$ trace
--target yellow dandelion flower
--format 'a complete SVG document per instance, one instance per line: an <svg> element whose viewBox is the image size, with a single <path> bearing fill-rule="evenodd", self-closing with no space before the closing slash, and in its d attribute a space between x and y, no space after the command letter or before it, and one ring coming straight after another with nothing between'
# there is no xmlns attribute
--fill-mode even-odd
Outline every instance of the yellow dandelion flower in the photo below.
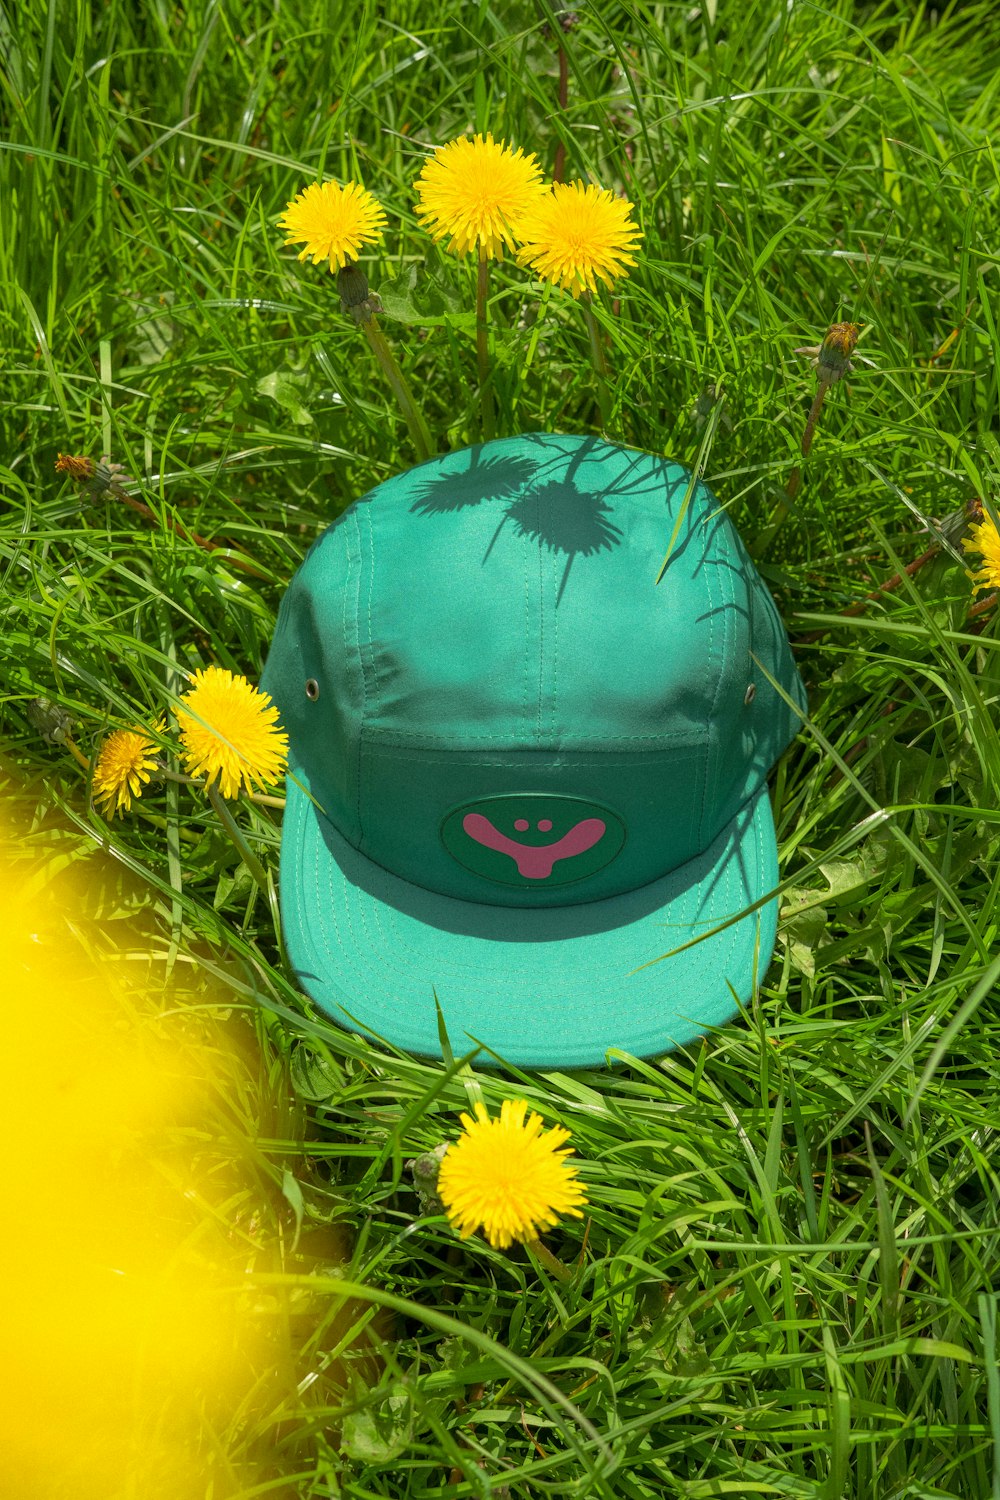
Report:
<svg viewBox="0 0 1000 1500"><path fill-rule="evenodd" d="M1000 534L989 515L984 513L982 522L970 528L970 535L962 541L965 552L980 554L982 559L980 567L970 571L969 576L973 581L975 590L1000 589Z"/></svg>
<svg viewBox="0 0 1000 1500"><path fill-rule="evenodd" d="M313 265L327 260L332 273L355 261L363 246L376 243L382 239L386 216L377 200L359 184L352 182L342 186L332 180L308 185L288 205L278 224L286 233L285 246L303 242L305 247L297 257L302 261L312 258Z"/></svg>
<svg viewBox="0 0 1000 1500"><path fill-rule="evenodd" d="M288 737L277 725L278 711L267 694L252 686L246 678L214 665L194 673L192 688L181 698L186 708L176 710L185 769L191 777L205 776L207 785L217 781L223 797L234 798L243 787L275 782L287 765Z"/></svg>
<svg viewBox="0 0 1000 1500"><path fill-rule="evenodd" d="M461 1238L469 1238L481 1225L491 1245L505 1249L515 1240L534 1240L543 1227L552 1227L561 1213L583 1217L577 1205L586 1201L584 1190L576 1178L576 1168L564 1160L571 1152L560 1147L570 1134L558 1125L543 1133L541 1116L533 1112L525 1118L528 1107L526 1100L503 1101L500 1118L491 1120L481 1102L475 1105L476 1120L462 1113L463 1136L447 1150L440 1168L437 1189L448 1216Z"/></svg>
<svg viewBox="0 0 1000 1500"><path fill-rule="evenodd" d="M132 799L139 797L150 779L151 772L156 769L156 744L148 732L140 727L129 730L116 730L104 739L95 762L92 779L92 791L94 799L106 818L123 814L131 808Z"/></svg>
<svg viewBox="0 0 1000 1500"><path fill-rule="evenodd" d="M593 185L556 183L523 223L519 261L534 270L541 278L571 291L576 298L584 291L596 291L596 277L611 285L616 278L628 275L627 267L636 265L632 252L638 249L643 234L630 218L633 204Z"/></svg>
<svg viewBox="0 0 1000 1500"><path fill-rule="evenodd" d="M495 141L489 132L485 138L478 134L473 138L463 136L437 149L424 165L415 185L418 200L417 217L436 242L450 235L449 250L461 256L477 249L485 259L502 259L504 246L513 249L525 214L544 195L545 189L536 157Z"/></svg>

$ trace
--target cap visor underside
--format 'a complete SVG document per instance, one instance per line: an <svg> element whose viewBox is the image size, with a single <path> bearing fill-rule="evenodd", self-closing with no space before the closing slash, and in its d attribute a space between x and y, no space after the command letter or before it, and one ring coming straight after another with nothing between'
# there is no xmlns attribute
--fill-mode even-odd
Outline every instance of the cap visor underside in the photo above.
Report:
<svg viewBox="0 0 1000 1500"><path fill-rule="evenodd" d="M642 1058L662 1054L731 1019L751 994L755 960L762 978L774 947L777 907L775 899L683 952L649 963L736 916L776 887L778 875L775 831L766 785L749 801L708 850L670 874L635 891L597 902L541 910L473 904L425 890L390 874L348 845L299 787L289 780L281 849L281 910L287 952L301 984L323 1012L349 1031L372 1031L406 1052L441 1057L435 994L456 1056L478 1043L518 1066L571 1068L602 1065L612 1047Z"/></svg>

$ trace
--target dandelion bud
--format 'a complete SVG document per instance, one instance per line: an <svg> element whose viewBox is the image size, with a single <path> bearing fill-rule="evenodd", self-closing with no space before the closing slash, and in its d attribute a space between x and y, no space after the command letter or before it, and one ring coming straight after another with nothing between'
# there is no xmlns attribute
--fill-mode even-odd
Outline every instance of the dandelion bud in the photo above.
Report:
<svg viewBox="0 0 1000 1500"><path fill-rule="evenodd" d="M857 344L862 323L843 322L830 326L819 350L817 364L818 379L831 386L851 372L850 358Z"/></svg>
<svg viewBox="0 0 1000 1500"><path fill-rule="evenodd" d="M67 455L60 452L57 457L55 468L57 473L67 473L72 480L78 483L84 483L90 481L94 476L96 469L95 461L88 457Z"/></svg>
<svg viewBox="0 0 1000 1500"><path fill-rule="evenodd" d="M554 9L554 18L559 28L564 34L568 34L579 25L579 16L577 12L568 10L557 5ZM541 28L541 34L546 40L552 37L552 29L548 22L544 22Z"/></svg>
<svg viewBox="0 0 1000 1500"><path fill-rule="evenodd" d="M109 492L121 498L122 492L121 481L128 478L122 465L111 462L106 456L97 462L87 457L66 455L59 453L55 467L57 472L68 474L71 479L82 486L93 500L98 500Z"/></svg>
<svg viewBox="0 0 1000 1500"><path fill-rule="evenodd" d="M341 310L352 314L357 325L371 320L372 314L382 310L380 301L376 294L370 292L368 280L364 272L356 265L348 262L337 272L337 286L341 301Z"/></svg>
<svg viewBox="0 0 1000 1500"><path fill-rule="evenodd" d="M733 420L729 413L725 399L718 387L713 383L707 383L703 389L694 406L693 415L696 428L700 431L705 425L717 406L722 402L722 407L718 416L719 427L728 434L734 430Z"/></svg>
<svg viewBox="0 0 1000 1500"><path fill-rule="evenodd" d="M41 696L30 700L26 706L26 714L29 722L47 744L56 745L64 743L72 728L73 721L70 715L46 697Z"/></svg>
<svg viewBox="0 0 1000 1500"><path fill-rule="evenodd" d="M441 1162L447 1149L447 1143L443 1143L432 1151L424 1154L406 1164L413 1177L415 1189L419 1199L421 1215L444 1213L444 1205L437 1192L438 1179Z"/></svg>

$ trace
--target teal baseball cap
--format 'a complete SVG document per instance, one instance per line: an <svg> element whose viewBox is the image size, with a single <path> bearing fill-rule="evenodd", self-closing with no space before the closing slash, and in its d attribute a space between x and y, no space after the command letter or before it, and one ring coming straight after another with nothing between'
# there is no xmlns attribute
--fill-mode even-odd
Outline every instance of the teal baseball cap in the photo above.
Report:
<svg viewBox="0 0 1000 1500"><path fill-rule="evenodd" d="M777 847L766 776L799 727L805 695L774 601L711 490L678 464L595 438L537 433L451 452L389 479L355 502L317 539L285 592L261 685L278 707L291 747L280 861L280 902L285 945L300 984L324 1013L342 1026L421 1055L441 1056L438 1005L455 1054L481 1044L480 1059L541 1068L601 1065L612 1048L644 1058L663 1053L732 1018L770 961L776 929Z"/></svg>

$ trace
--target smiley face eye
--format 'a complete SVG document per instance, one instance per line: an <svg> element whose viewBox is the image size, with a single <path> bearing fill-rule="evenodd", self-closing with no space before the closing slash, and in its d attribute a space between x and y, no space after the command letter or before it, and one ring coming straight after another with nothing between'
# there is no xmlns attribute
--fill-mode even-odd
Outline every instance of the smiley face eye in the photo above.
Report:
<svg viewBox="0 0 1000 1500"><path fill-rule="evenodd" d="M311 678L306 681L305 688L306 696L312 701L316 701L319 697L320 692L319 685L316 679Z"/></svg>

